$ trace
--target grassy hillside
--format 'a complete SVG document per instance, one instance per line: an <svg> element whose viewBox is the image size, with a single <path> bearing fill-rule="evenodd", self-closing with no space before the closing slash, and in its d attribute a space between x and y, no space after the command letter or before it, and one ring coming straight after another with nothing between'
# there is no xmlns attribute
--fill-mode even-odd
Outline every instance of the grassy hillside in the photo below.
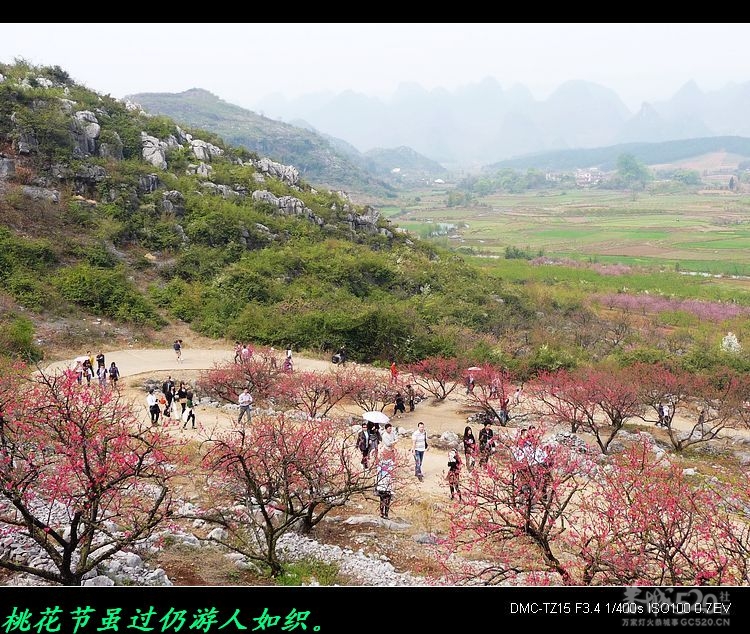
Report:
<svg viewBox="0 0 750 634"><path fill-rule="evenodd" d="M446 236L433 243L404 232L391 221L408 221L403 210L391 209L388 221L375 208L358 206L343 196L306 182L293 167L280 165L200 129L183 130L167 117L153 116L73 83L62 68L36 68L22 63L1 66L0 101L0 274L0 342L5 352L38 357L40 346L92 347L103 344L164 342L176 328L190 328L204 336L321 352L344 344L354 360L380 363L413 361L437 354L498 363L525 377L543 370L597 363L628 363L634 359L661 359L693 369L727 364L750 369L747 353L725 355L720 344L729 330L742 342L750 333L744 293L704 278L688 281L678 271L629 266L602 268L603 260L583 258L596 235L581 228L601 216L594 208L571 201L566 215L522 218L514 211L518 224L511 251L495 253L499 258L477 257L492 234L477 235L477 246L467 249ZM581 244L578 261L533 262L533 250L549 238ZM631 225L609 226L614 241L626 231L633 241L651 239L637 225L643 212L633 210ZM429 220L451 223L462 217L459 207L445 208ZM429 208L431 197L450 194L433 189L413 195L412 204ZM685 262L695 249L685 235ZM479 216L471 221L473 231L484 226ZM579 220L571 232L571 213Z"/></svg>
<svg viewBox="0 0 750 634"><path fill-rule="evenodd" d="M316 189L287 170L201 130L181 131L170 118L150 116L73 83L61 68L35 68L24 63L1 66L0 107L4 115L0 138L8 166L1 187L3 312L9 323L20 323L22 334L6 333L11 349L32 350L33 332L62 319L75 324L47 337L89 338L97 336L84 328L74 337L75 326L101 318L141 330L141 338L178 319L208 336L246 339L278 346L319 349L345 344L357 360L413 359L439 352L455 353L460 342L473 342L467 334L498 319L489 309L503 291L480 276L460 258L412 240L397 232L371 208L358 208L339 194ZM157 166L144 160L144 152L159 147L165 164Z"/></svg>

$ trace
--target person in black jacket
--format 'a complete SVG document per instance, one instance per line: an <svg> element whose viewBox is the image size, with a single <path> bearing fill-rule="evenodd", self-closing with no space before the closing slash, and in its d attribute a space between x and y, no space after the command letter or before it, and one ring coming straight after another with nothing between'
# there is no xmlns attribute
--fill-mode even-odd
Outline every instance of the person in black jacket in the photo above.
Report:
<svg viewBox="0 0 750 634"><path fill-rule="evenodd" d="M404 399L400 392L398 392L395 397L394 410L393 415L394 413L394 417L398 412L405 413L405 404Z"/></svg>
<svg viewBox="0 0 750 634"><path fill-rule="evenodd" d="M370 444L367 421L362 420L361 428L357 436L356 445L362 454L362 458L361 463L364 468L368 468L369 464L368 460L370 449Z"/></svg>
<svg viewBox="0 0 750 634"><path fill-rule="evenodd" d="M376 464L378 460L379 445L382 439L382 437L379 424L374 422L367 422L367 431L369 438L369 443L368 464Z"/></svg>
<svg viewBox="0 0 750 634"><path fill-rule="evenodd" d="M186 411L187 403L187 397L188 391L184 383L185 382L180 382L179 388L176 393L176 397L181 406L180 417Z"/></svg>
<svg viewBox="0 0 750 634"><path fill-rule="evenodd" d="M192 422L192 429L196 429L196 421L194 409L194 394L192 390L188 388L187 393L187 400L186 407L187 415L184 420L183 429L186 429L188 422Z"/></svg>
<svg viewBox="0 0 750 634"><path fill-rule="evenodd" d="M169 417L170 413L172 410L172 404L175 394L175 384L170 374L170 376L162 383L162 393L164 394L166 401L164 412L165 416Z"/></svg>
<svg viewBox="0 0 750 634"><path fill-rule="evenodd" d="M483 429L479 432L479 450L480 456L479 465L486 465L494 447L494 438L493 440L494 433L491 427L491 421L485 421Z"/></svg>
<svg viewBox="0 0 750 634"><path fill-rule="evenodd" d="M461 462L460 455L456 449L451 449L449 453L447 465L448 469L447 479L450 490L450 498L453 500L456 494L461 501L461 495L459 486L459 482Z"/></svg>
<svg viewBox="0 0 750 634"><path fill-rule="evenodd" d="M119 369L114 361L112 361L109 368L109 378L110 382L115 389L117 389L117 383L120 377L120 373Z"/></svg>

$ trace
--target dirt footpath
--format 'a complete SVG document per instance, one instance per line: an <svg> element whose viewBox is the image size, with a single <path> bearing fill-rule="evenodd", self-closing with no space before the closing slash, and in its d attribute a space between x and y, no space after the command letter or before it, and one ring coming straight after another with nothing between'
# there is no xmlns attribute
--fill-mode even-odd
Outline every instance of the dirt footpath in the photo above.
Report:
<svg viewBox="0 0 750 634"><path fill-rule="evenodd" d="M468 415L471 411L462 388L458 387L444 401L435 403L429 398L416 406L415 411L391 417L394 427L406 429L409 434L402 436L397 446L402 456L403 463L409 467L407 474L407 492L416 499L428 493L449 498L446 480L448 452L446 448L439 448L433 443L425 454L423 464L424 482L419 483L413 475L413 459L410 454L411 442L410 433L415 430L419 421L424 422L428 435L434 440L444 432L450 431L462 438ZM216 364L232 362L235 351L228 349L193 349L189 347L182 350L182 358L178 363L174 349L127 349L107 352L104 357L107 368L113 360L120 369L122 394L148 420L145 402L146 393L142 382L148 378L163 380L170 374L178 386L181 379L190 384L196 379L200 371L212 368ZM202 440L231 425L236 415L236 410L198 406L195 410L198 429L182 430L182 423L175 420L170 425L170 430L196 440ZM316 359L295 354L293 358L295 370L326 372L336 367L329 360ZM49 372L55 372L74 367L73 360L53 362L44 369ZM354 422L358 421L361 410L356 407L338 409L337 414L351 417ZM695 421L675 416L673 427L688 431ZM526 410L524 399L511 415L524 414ZM477 439L481 425L471 424L474 434ZM391 404L384 410L390 417L393 412ZM726 436L745 432L727 430ZM656 432L657 427L647 431ZM495 433L501 430L495 426Z"/></svg>
<svg viewBox="0 0 750 634"><path fill-rule="evenodd" d="M177 384L182 380L193 382L199 371L211 369L214 365L233 361L235 351L218 349L192 349L188 347L182 350L182 358L178 363L174 349L125 349L105 353L105 364L108 368L113 360L121 371L120 384L124 397L131 402L147 421L148 415L145 404L146 393L143 388L143 380L150 378L164 379L170 374ZM414 431L419 421L424 422L429 436L438 436L446 431L452 431L462 437L466 424L465 401L456 393L464 394L458 389L443 402L432 404L432 398L418 404L414 411L391 417L394 427ZM449 496L445 478L447 471L447 450L431 446L425 454L423 464L424 482L420 483L413 476L413 459L409 454L412 439L408 435L401 437L397 445L403 459L409 466L410 480L408 484L414 487L414 493L434 493ZM195 411L198 429L183 431L181 422L175 421L169 426L176 433L185 434L197 440L209 437L216 431L230 426L236 413L219 408L197 407ZM326 372L336 367L330 361L305 357L295 354L293 358L295 370ZM51 363L44 368L46 372L57 372L76 366L71 359ZM349 415L356 421L361 412L357 407L338 412L344 416ZM473 425L474 435L478 436L480 426ZM385 408L389 417L393 410L391 404Z"/></svg>

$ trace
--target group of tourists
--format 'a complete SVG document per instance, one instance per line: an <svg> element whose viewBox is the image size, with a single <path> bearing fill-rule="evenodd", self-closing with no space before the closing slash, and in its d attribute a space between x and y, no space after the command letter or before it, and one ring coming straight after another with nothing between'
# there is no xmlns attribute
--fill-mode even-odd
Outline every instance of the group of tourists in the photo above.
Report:
<svg viewBox="0 0 750 634"><path fill-rule="evenodd" d="M253 349L249 344L240 342L241 341L235 341L234 352L234 363L246 363L252 358L253 354Z"/></svg>
<svg viewBox="0 0 750 634"><path fill-rule="evenodd" d="M196 429L196 421L194 409L194 391L189 385L181 380L178 387L170 374L161 386L161 393L157 394L154 388L149 389L146 401L152 425L157 425L174 420L183 422L182 429L187 429L188 423L191 423L192 429Z"/></svg>
<svg viewBox="0 0 750 634"><path fill-rule="evenodd" d="M75 358L73 372L79 385L85 380L88 386L95 377L98 385L102 388L106 388L110 386L116 388L120 375L119 369L113 360L107 368L104 354L100 351L94 356L90 350L86 354Z"/></svg>
<svg viewBox="0 0 750 634"><path fill-rule="evenodd" d="M406 413L406 408L408 404L409 412L414 412L417 397L414 389L411 384L407 384L405 390L405 397L400 391L396 392L394 400L394 408L393 415L395 416L400 413Z"/></svg>
<svg viewBox="0 0 750 634"><path fill-rule="evenodd" d="M362 421L355 445L362 455L361 462L364 469L374 467L376 471L376 491L380 500L380 516L388 519L394 488L395 454L398 434L389 421L383 426L374 422ZM183 423L182 429L197 428L194 407L194 390L182 380L177 384L170 374L162 384L160 393L154 388L149 389L146 398L151 424L155 426L173 420ZM448 450L447 481L451 499L461 499L460 474L464 464L470 472L475 468L478 460L480 466L485 465L497 447L490 421L485 421L477 440L470 425L465 426L462 442L465 462L457 449ZM94 356L90 351L76 359L75 373L79 384L85 379L88 385L95 376L100 386L116 385L121 375L114 361L107 368L104 355L101 351ZM414 475L420 483L424 481L423 464L424 456L430 447L424 422L420 421L411 436L411 452L414 462ZM410 412L415 410L416 395L412 384L407 384L404 389L405 395L398 391L394 403L394 415L406 413L407 404ZM238 423L251 422L254 398L246 387L238 396ZM235 341L234 363L243 363L252 359L253 351L249 344ZM281 370L288 372L293 371L292 347L288 345ZM390 367L391 384L398 384L398 368L393 361ZM176 339L173 345L178 363L182 357L182 340ZM342 347L336 354L335 363L343 365L346 360L346 350ZM514 404L518 404L522 388L518 387L513 397ZM506 398L501 409L507 414L510 399ZM660 425L669 415L660 408ZM467 391L471 393L472 384Z"/></svg>
<svg viewBox="0 0 750 634"><path fill-rule="evenodd" d="M658 419L655 426L669 427L671 421L669 405L663 403L659 403L657 407L657 411Z"/></svg>

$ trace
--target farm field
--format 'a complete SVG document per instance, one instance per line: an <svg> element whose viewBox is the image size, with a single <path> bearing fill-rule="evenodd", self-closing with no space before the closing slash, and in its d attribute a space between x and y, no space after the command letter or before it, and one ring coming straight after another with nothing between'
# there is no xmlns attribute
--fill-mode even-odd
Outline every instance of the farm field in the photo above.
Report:
<svg viewBox="0 0 750 634"><path fill-rule="evenodd" d="M399 226L424 237L439 228L440 239L483 255L504 255L506 247L514 247L535 256L541 254L550 257L644 266L657 265L674 269L729 275L750 275L750 196L722 190L675 194L637 193L594 190L532 193L520 195L494 195L478 198L469 206L446 207L447 189L416 192L399 205L391 205L386 213Z"/></svg>

